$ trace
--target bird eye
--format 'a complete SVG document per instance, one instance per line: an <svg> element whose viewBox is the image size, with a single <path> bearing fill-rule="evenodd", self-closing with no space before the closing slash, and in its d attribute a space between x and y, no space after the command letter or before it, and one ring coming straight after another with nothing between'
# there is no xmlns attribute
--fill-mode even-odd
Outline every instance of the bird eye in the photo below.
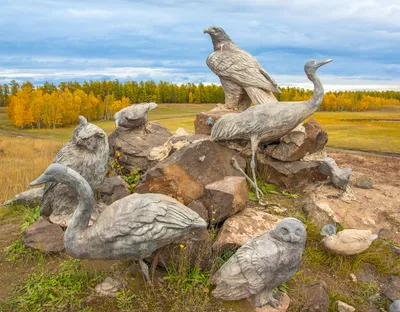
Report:
<svg viewBox="0 0 400 312"><path fill-rule="evenodd" d="M301 235L301 230L299 229L298 228L295 232L296 235L299 236Z"/></svg>
<svg viewBox="0 0 400 312"><path fill-rule="evenodd" d="M281 232L283 235L288 235L289 233L289 231L285 228L283 228L282 227Z"/></svg>

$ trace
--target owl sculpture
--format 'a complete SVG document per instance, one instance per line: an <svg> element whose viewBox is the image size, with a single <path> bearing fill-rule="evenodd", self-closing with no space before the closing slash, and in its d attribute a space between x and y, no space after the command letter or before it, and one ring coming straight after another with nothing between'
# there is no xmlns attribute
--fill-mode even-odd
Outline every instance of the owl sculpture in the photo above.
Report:
<svg viewBox="0 0 400 312"><path fill-rule="evenodd" d="M57 154L53 162L65 165L73 169L82 175L92 188L95 191L100 188L106 175L109 154L108 139L106 133L100 128L95 125L90 123L83 117L79 115L79 125L75 128L72 138ZM51 216L52 222L59 223L68 222L69 217L74 211L78 203L75 192L69 187L63 184L51 182L45 184L43 198L41 204L40 214L44 216Z"/></svg>
<svg viewBox="0 0 400 312"><path fill-rule="evenodd" d="M116 128L120 127L119 126L130 129L139 128L137 127L145 126L147 122L147 112L158 107L157 103L151 102L147 103L134 104L124 108L117 112L114 117Z"/></svg>
<svg viewBox="0 0 400 312"><path fill-rule="evenodd" d="M260 307L269 304L275 308L279 306L279 301L274 296L274 288L289 280L296 272L300 263L306 240L306 231L304 225L298 220L294 218L285 218L276 225L275 227L261 235L246 242L214 275L210 282L216 286L212 293L215 298L229 301L233 301L250 298L255 306Z"/></svg>

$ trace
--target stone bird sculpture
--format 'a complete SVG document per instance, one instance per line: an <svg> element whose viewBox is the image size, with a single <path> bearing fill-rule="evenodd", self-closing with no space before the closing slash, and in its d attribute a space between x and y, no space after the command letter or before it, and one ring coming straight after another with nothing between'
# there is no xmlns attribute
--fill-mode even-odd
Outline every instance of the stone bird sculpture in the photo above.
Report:
<svg viewBox="0 0 400 312"><path fill-rule="evenodd" d="M306 240L306 231L304 225L298 220L294 218L285 218L276 225L275 227L261 235L246 242L213 276L210 283L216 285L216 287L211 294L216 298L229 301L233 301L250 298L255 306L259 307L269 304L275 308L280 303L274 296L274 288L289 280L296 272L300 263Z"/></svg>
<svg viewBox="0 0 400 312"><path fill-rule="evenodd" d="M321 172L329 176L330 176L333 185L337 188L344 190L346 190L350 180L352 172L352 168L339 168L334 159L333 159L329 157L325 157L321 163L319 167Z"/></svg>
<svg viewBox="0 0 400 312"><path fill-rule="evenodd" d="M363 230L347 229L336 233L337 231L335 224L327 224L321 231L321 235L327 236L322 240L322 244L325 249L330 252L342 255L353 255L358 254L366 250L371 244L379 235L374 234L369 230Z"/></svg>
<svg viewBox="0 0 400 312"><path fill-rule="evenodd" d="M126 107L115 113L114 117L116 128L120 126L125 128L132 129L140 127L144 127L144 130L147 122L147 113L152 110L158 107L157 103L151 102L145 103L136 104Z"/></svg>
<svg viewBox="0 0 400 312"><path fill-rule="evenodd" d="M88 182L78 173L72 169L60 164L51 164L40 177L31 182L31 186L47 183L55 183L64 184L73 189L78 200L77 206L64 236L64 244L67 252L72 258L87 259L95 259L138 260L145 276L147 281L150 281L148 268L142 259L149 257L156 250L172 242L187 236L192 236L195 231L207 229L207 222L196 213L174 199L162 194L133 194L116 201L106 208L92 225L88 227L94 204L94 198L92 189Z"/></svg>
<svg viewBox="0 0 400 312"><path fill-rule="evenodd" d="M400 300L396 300L390 305L389 310L389 312L400 312Z"/></svg>
<svg viewBox="0 0 400 312"><path fill-rule="evenodd" d="M211 37L214 47L214 51L208 57L206 62L209 68L219 77L225 93L225 105L228 109L244 111L251 103L258 104L263 104L269 102L277 102L272 92L281 93L276 83L265 69L261 67L255 58L247 52L243 50L234 43L221 27L213 27L205 28L203 33L208 33Z"/></svg>
<svg viewBox="0 0 400 312"><path fill-rule="evenodd" d="M324 89L315 71L321 66L332 61L332 59L324 61L310 61L305 64L304 69L307 76L314 84L314 92L312 97L309 101L289 102L268 103L251 107L240 113L234 113L226 114L219 118L213 127L211 133L211 140L216 141L243 140L250 140L252 153L251 166L256 194L259 199L259 190L257 186L255 171L255 155L260 142L266 143L270 143L279 139L287 134L299 125L303 121L317 110L321 104L324 96Z"/></svg>
<svg viewBox="0 0 400 312"><path fill-rule="evenodd" d="M106 133L100 128L93 124L87 122L86 118L79 116L79 120L80 124L75 128L72 138L67 144L63 146L54 159L53 163L62 164L73 169L83 176L94 191L100 188L106 175L108 164L109 152L108 139ZM43 198L42 198L40 214L44 216L53 216L56 223L68 223L68 219L75 209L78 203L75 192L69 186L55 182L50 182L45 184Z"/></svg>

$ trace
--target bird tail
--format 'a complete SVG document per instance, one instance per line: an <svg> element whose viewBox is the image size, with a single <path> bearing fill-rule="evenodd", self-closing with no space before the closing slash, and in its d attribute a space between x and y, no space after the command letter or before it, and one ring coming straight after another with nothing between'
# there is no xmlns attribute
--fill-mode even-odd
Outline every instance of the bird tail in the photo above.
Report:
<svg viewBox="0 0 400 312"><path fill-rule="evenodd" d="M378 238L378 235L376 234L374 234L370 236L369 239L371 242Z"/></svg>
<svg viewBox="0 0 400 312"><path fill-rule="evenodd" d="M246 87L245 89L252 102L256 105L261 104L272 102L278 102L272 92L268 92L256 87Z"/></svg>

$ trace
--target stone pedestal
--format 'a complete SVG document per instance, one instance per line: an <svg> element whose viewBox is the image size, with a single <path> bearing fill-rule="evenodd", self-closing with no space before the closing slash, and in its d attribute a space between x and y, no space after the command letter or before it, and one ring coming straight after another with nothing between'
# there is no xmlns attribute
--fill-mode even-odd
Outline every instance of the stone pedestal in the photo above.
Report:
<svg viewBox="0 0 400 312"><path fill-rule="evenodd" d="M230 113L234 113L233 111L219 110L214 110L206 112L202 112L196 115L196 119L194 122L195 130L195 134L201 134L210 135L212 127L219 118L225 114Z"/></svg>

